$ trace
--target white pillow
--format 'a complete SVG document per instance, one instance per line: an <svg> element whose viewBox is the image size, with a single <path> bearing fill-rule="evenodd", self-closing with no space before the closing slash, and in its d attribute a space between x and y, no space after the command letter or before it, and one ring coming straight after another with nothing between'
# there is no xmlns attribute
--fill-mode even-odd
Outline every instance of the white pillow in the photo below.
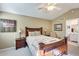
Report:
<svg viewBox="0 0 79 59"><path fill-rule="evenodd" d="M35 36L35 32L28 32L29 36Z"/></svg>
<svg viewBox="0 0 79 59"><path fill-rule="evenodd" d="M35 31L35 36L37 36L41 35L40 31Z"/></svg>
<svg viewBox="0 0 79 59"><path fill-rule="evenodd" d="M41 35L40 31L35 31L31 32L28 32L29 36L37 36Z"/></svg>

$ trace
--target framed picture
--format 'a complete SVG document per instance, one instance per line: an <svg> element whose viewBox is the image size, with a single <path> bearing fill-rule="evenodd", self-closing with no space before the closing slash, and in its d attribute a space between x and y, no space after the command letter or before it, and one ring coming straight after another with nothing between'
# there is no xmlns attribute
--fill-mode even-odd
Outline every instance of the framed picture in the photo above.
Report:
<svg viewBox="0 0 79 59"><path fill-rule="evenodd" d="M0 32L16 32L16 20L3 19L0 19Z"/></svg>
<svg viewBox="0 0 79 59"><path fill-rule="evenodd" d="M54 24L54 31L62 31L62 24Z"/></svg>

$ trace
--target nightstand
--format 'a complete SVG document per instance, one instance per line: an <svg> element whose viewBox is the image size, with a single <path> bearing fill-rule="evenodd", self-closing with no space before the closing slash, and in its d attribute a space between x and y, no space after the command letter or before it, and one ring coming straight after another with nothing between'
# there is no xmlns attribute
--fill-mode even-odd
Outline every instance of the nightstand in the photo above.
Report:
<svg viewBox="0 0 79 59"><path fill-rule="evenodd" d="M27 39L23 37L21 38L17 38L16 41L16 49L23 48L21 47L26 47L27 45L26 40Z"/></svg>

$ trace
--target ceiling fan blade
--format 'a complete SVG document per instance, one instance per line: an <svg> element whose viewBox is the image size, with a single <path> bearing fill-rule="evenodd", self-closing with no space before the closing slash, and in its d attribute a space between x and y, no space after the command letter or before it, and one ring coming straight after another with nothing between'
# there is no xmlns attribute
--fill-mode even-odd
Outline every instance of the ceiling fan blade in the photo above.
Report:
<svg viewBox="0 0 79 59"><path fill-rule="evenodd" d="M56 3L43 3L45 4L41 4L38 8L39 10L48 11L52 11L53 9L60 10L62 9L58 7L57 8Z"/></svg>

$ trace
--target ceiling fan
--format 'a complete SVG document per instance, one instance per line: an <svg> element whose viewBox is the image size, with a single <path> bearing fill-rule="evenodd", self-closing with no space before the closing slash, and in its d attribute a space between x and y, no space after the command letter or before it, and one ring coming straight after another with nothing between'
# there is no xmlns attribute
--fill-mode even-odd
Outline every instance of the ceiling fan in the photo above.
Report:
<svg viewBox="0 0 79 59"><path fill-rule="evenodd" d="M53 11L54 9L59 10L60 10L60 8L56 6L56 3L42 3L44 4L40 4L38 8L39 10L44 11Z"/></svg>

